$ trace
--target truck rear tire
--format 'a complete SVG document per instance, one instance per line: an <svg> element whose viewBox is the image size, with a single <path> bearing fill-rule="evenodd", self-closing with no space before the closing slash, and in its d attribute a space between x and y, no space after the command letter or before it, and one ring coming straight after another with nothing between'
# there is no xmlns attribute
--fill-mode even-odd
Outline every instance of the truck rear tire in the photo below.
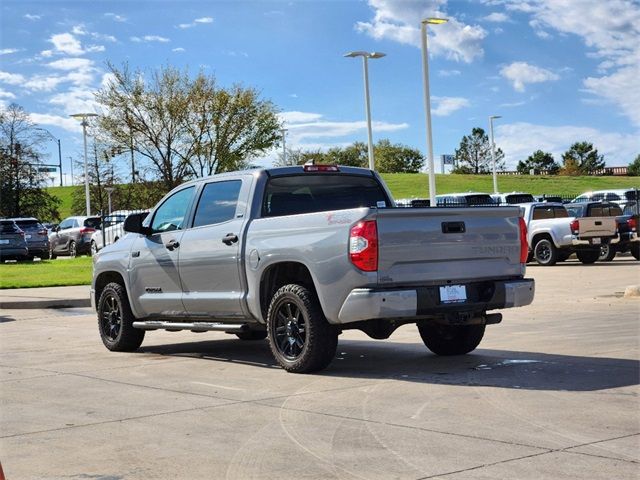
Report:
<svg viewBox="0 0 640 480"><path fill-rule="evenodd" d="M428 324L418 324L419 333L425 345L434 353L438 355L445 356L462 355L470 352L477 348L483 337L485 330L485 325L450 325Z"/></svg>
<svg viewBox="0 0 640 480"><path fill-rule="evenodd" d="M267 315L267 325L268 339L271 351L279 365L288 372L299 373L308 373L318 371L327 367L333 359L337 348L338 330L326 320L315 294L303 286L295 284L289 284L280 288L274 295L270 303Z"/></svg>
<svg viewBox="0 0 640 480"><path fill-rule="evenodd" d="M600 256L600 250L599 248L596 250L579 250L575 253L579 261L584 264L592 264L596 262Z"/></svg>
<svg viewBox="0 0 640 480"><path fill-rule="evenodd" d="M555 265L558 259L558 251L554 244L552 240L548 238L542 238L535 243L534 250L534 256L538 264L545 266L550 266Z"/></svg>
<svg viewBox="0 0 640 480"><path fill-rule="evenodd" d="M640 242L632 242L630 246L630 251L632 255L636 260L640 260Z"/></svg>
<svg viewBox="0 0 640 480"><path fill-rule="evenodd" d="M608 261L606 262L612 261L615 257L618 249L614 246L609 244L602 244L600 250L599 261Z"/></svg>
<svg viewBox="0 0 640 480"><path fill-rule="evenodd" d="M137 350L141 345L145 335L145 331L133 327L133 323L135 318L131 310L125 288L118 283L112 282L105 286L100 295L97 305L99 330L101 338L106 348L112 351L129 352Z"/></svg>

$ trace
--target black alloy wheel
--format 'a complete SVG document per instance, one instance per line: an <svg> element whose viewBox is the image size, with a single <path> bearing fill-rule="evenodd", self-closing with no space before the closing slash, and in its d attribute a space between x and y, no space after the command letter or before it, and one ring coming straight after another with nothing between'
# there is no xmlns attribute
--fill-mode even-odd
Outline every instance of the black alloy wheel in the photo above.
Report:
<svg viewBox="0 0 640 480"><path fill-rule="evenodd" d="M551 266L555 264L557 260L557 250L555 246L551 240L547 238L543 238L537 242L534 248L534 255L536 260L538 264L545 266Z"/></svg>
<svg viewBox="0 0 640 480"><path fill-rule="evenodd" d="M288 360L295 361L301 354L305 344L306 338L306 320L300 309L296 304L289 301L285 301L280 304L276 312L275 331L275 342L279 352Z"/></svg>
<svg viewBox="0 0 640 480"><path fill-rule="evenodd" d="M118 338L122 325L122 308L119 300L114 293L109 292L102 303L99 315L100 315L100 326L103 337L112 342L115 342Z"/></svg>

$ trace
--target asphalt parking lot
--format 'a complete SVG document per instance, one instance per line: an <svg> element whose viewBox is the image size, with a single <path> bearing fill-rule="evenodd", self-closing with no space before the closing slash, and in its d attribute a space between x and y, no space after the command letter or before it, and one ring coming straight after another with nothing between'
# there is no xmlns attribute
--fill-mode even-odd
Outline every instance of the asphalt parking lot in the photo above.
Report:
<svg viewBox="0 0 640 480"><path fill-rule="evenodd" d="M414 326L403 326L387 341L376 341L357 331L341 335L337 357L329 369L317 375L293 375L276 368L265 341L245 342L221 333L149 332L139 353L110 353L100 343L94 315L88 308L37 310L3 310L0 314L0 458L7 479L247 479L251 478L358 479L640 479L640 344L640 298L623 298L625 286L640 284L640 266L630 256L588 266L570 260L553 267L529 266L527 275L536 278L536 297L532 306L504 311L504 323L488 327L481 348L464 357L436 357L424 347Z"/></svg>

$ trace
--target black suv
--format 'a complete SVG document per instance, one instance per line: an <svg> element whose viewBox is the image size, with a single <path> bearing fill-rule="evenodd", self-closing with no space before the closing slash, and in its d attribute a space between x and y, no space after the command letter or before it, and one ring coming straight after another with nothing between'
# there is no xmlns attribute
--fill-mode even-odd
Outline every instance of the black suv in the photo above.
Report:
<svg viewBox="0 0 640 480"><path fill-rule="evenodd" d="M48 259L50 254L50 247L47 228L35 218L30 217L28 218L14 218L12 219L24 233L25 238L28 250L28 259L32 260L35 256L42 259Z"/></svg>
<svg viewBox="0 0 640 480"><path fill-rule="evenodd" d="M0 222L0 262L9 259L21 260L27 258L28 251L24 233L13 220L7 219L2 219Z"/></svg>

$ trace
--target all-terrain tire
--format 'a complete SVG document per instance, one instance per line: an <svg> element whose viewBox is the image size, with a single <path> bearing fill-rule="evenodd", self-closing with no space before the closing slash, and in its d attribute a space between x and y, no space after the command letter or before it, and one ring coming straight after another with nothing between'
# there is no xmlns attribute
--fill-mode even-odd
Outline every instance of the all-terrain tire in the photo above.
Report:
<svg viewBox="0 0 640 480"><path fill-rule="evenodd" d="M141 345L145 335L145 331L133 327L133 323L135 318L131 310L125 288L119 283L112 282L106 285L102 291L97 306L99 333L104 344L110 351L131 352L137 350Z"/></svg>
<svg viewBox="0 0 640 480"><path fill-rule="evenodd" d="M428 324L418 324L419 333L424 343L433 353L443 356L463 355L473 351L480 343L483 337L485 330L485 325L450 325Z"/></svg>
<svg viewBox="0 0 640 480"><path fill-rule="evenodd" d="M238 333L234 334L241 340L249 341L262 340L267 337L267 331L255 330L250 330L250 331Z"/></svg>
<svg viewBox="0 0 640 480"><path fill-rule="evenodd" d="M271 351L279 365L288 372L299 373L308 373L318 371L327 367L335 356L338 338L338 330L334 325L329 324L323 313L315 293L303 286L295 284L289 284L280 288L271 299L267 315L267 325L268 339Z"/></svg>
<svg viewBox="0 0 640 480"><path fill-rule="evenodd" d="M548 238L542 238L535 243L534 250L534 256L538 264L545 266L550 266L555 265L558 259L558 250L555 246L552 240Z"/></svg>
<svg viewBox="0 0 640 480"><path fill-rule="evenodd" d="M593 250L579 250L575 253L579 261L584 264L592 264L596 262L600 256L600 248Z"/></svg>

